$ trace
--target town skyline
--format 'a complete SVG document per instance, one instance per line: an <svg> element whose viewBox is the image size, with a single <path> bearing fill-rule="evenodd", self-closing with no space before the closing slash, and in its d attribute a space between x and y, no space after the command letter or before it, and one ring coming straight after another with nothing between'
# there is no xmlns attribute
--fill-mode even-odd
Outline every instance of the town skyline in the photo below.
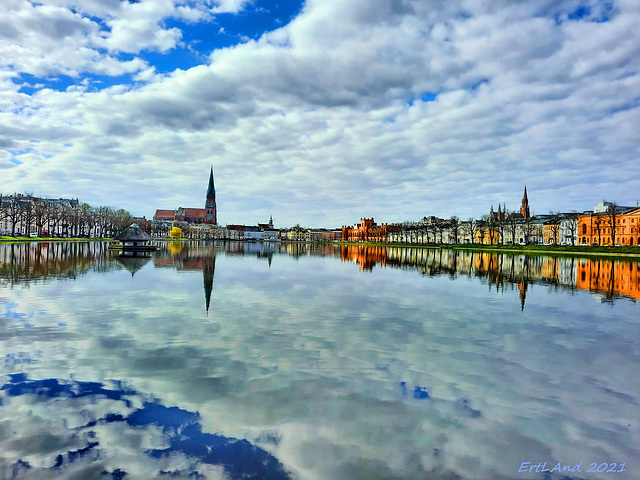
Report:
<svg viewBox="0 0 640 480"><path fill-rule="evenodd" d="M591 209L602 200L637 206L640 171L639 32L640 6L631 1L452 2L287 0L276 4L262 0L95 2L13 0L0 5L0 125L0 190L5 194L32 192L41 197L78 198L92 205L110 205L150 219L156 209L199 206L210 166L214 164L219 223L255 224L273 216L276 225L326 227L349 225L364 216L391 224L426 216L479 218L498 204L517 211L524 185L528 188L532 213Z"/></svg>

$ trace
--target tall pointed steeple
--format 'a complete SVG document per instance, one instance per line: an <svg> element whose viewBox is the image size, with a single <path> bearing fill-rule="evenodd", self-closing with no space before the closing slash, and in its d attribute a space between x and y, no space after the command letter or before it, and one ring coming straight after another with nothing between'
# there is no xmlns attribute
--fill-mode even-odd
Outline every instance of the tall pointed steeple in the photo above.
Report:
<svg viewBox="0 0 640 480"><path fill-rule="evenodd" d="M528 199L526 185L525 185L523 198L522 200L520 212L525 219L529 218L530 216L529 204Z"/></svg>
<svg viewBox="0 0 640 480"><path fill-rule="evenodd" d="M210 174L206 198L205 205L205 223L210 224L217 225L217 215L216 198L214 182L213 171L213 166L211 166Z"/></svg>

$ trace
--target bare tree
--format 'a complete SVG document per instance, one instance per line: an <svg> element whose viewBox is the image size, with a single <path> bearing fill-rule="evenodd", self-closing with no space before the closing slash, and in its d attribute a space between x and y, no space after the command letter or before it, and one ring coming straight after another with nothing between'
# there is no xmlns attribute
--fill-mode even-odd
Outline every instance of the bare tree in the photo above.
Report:
<svg viewBox="0 0 640 480"><path fill-rule="evenodd" d="M535 230L535 225L533 224L534 218L535 217L529 217L525 219L524 227L525 243L525 244L529 244Z"/></svg>
<svg viewBox="0 0 640 480"><path fill-rule="evenodd" d="M616 246L616 239L618 218L620 214L617 202L610 202L607 207L606 215L607 219L608 226L610 227L611 241L611 246Z"/></svg>
<svg viewBox="0 0 640 480"><path fill-rule="evenodd" d="M458 240L460 225L459 217L455 216L452 216L449 222L449 224L451 231L452 237L453 235L454 244L458 244Z"/></svg>
<svg viewBox="0 0 640 480"><path fill-rule="evenodd" d="M477 230L480 242L480 244L484 244L484 239L486 236L487 232L487 228L488 222L485 220L486 216L479 222Z"/></svg>
<svg viewBox="0 0 640 480"><path fill-rule="evenodd" d="M6 217L5 213L4 196L0 190L0 223Z"/></svg>
<svg viewBox="0 0 640 480"><path fill-rule="evenodd" d="M579 215L576 211L572 211L565 215L565 225L568 230L571 237L571 245L575 245L579 224Z"/></svg>
<svg viewBox="0 0 640 480"><path fill-rule="evenodd" d="M59 228L63 221L64 211L63 206L58 203L50 203L48 210L47 224L49 231L52 235L59 235Z"/></svg>
<svg viewBox="0 0 640 480"><path fill-rule="evenodd" d="M31 232L31 228L34 221L35 213L34 202L32 194L25 194L21 203L21 217L23 224L24 222L25 229L24 233L29 236Z"/></svg>
<svg viewBox="0 0 640 480"><path fill-rule="evenodd" d="M486 232L489 237L489 241L492 246L496 241L496 238L498 234L496 227L494 218L487 217L486 224Z"/></svg>
<svg viewBox="0 0 640 480"><path fill-rule="evenodd" d="M602 230L604 222L602 218L598 215L593 223L594 227L594 228L598 236L598 245L601 245L601 238Z"/></svg>
<svg viewBox="0 0 640 480"><path fill-rule="evenodd" d="M503 213L499 211L496 224L497 229L498 239L497 239L501 245L504 244L504 234L507 227L507 222L505 217L506 215L506 209Z"/></svg>
<svg viewBox="0 0 640 480"><path fill-rule="evenodd" d="M34 200L34 218L37 229L38 236L41 237L42 236L43 228L46 223L47 218L48 214L48 202L46 199L36 198Z"/></svg>
<svg viewBox="0 0 640 480"><path fill-rule="evenodd" d="M447 226L447 222L443 220L438 218L435 225L439 236L439 243L441 244L445 242L443 242L443 238L444 230L445 230Z"/></svg>
<svg viewBox="0 0 640 480"><path fill-rule="evenodd" d="M469 233L471 239L471 243L475 245L475 239L476 233L478 229L478 221L472 218L469 218L466 225L467 232Z"/></svg>
<svg viewBox="0 0 640 480"><path fill-rule="evenodd" d="M516 212L510 212L506 218L507 228L512 240L511 240L514 245L518 243L516 239L517 239L517 229L519 222L519 218Z"/></svg>
<svg viewBox="0 0 640 480"><path fill-rule="evenodd" d="M551 242L553 245L557 245L560 230L561 220L560 214L557 212L550 212L551 216L548 222L550 226L551 234Z"/></svg>

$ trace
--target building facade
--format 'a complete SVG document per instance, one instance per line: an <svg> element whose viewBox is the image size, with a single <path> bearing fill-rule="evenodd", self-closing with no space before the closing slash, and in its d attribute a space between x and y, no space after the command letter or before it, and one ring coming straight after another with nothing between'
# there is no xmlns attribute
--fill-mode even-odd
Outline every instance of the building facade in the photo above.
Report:
<svg viewBox="0 0 640 480"><path fill-rule="evenodd" d="M388 240L389 232L394 230L394 226L385 224L377 225L373 218L362 218L360 223L353 227L347 226L342 226L342 241L382 242L387 241Z"/></svg>
<svg viewBox="0 0 640 480"><path fill-rule="evenodd" d="M190 225L198 225L202 224L209 225L217 225L217 207L213 171L213 167L211 167L207 191L204 204L206 208L191 208L179 207L174 210L161 209L157 209L154 215L153 220L157 225L168 224L175 222L183 222Z"/></svg>
<svg viewBox="0 0 640 480"><path fill-rule="evenodd" d="M607 206L607 210L603 211L603 203L594 208L594 211L585 212L579 216L578 231L578 239L581 245L609 245L636 246L640 245L640 207L618 207L611 205Z"/></svg>

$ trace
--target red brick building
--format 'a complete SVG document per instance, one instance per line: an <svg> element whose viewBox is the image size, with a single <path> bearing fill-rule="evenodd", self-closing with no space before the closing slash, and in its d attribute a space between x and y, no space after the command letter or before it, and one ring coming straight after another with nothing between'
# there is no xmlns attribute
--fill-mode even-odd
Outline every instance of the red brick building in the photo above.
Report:
<svg viewBox="0 0 640 480"><path fill-rule="evenodd" d="M174 210L167 210L157 209L153 219L154 222L171 222L176 221L185 222L191 224L204 224L217 225L217 211L213 172L213 168L211 167L209 182L205 202L205 208L188 208L180 207Z"/></svg>
<svg viewBox="0 0 640 480"><path fill-rule="evenodd" d="M378 225L375 223L373 218L362 218L360 223L354 227L346 226L342 226L342 241L380 242L388 241L388 233L399 227L392 225L384 224Z"/></svg>

